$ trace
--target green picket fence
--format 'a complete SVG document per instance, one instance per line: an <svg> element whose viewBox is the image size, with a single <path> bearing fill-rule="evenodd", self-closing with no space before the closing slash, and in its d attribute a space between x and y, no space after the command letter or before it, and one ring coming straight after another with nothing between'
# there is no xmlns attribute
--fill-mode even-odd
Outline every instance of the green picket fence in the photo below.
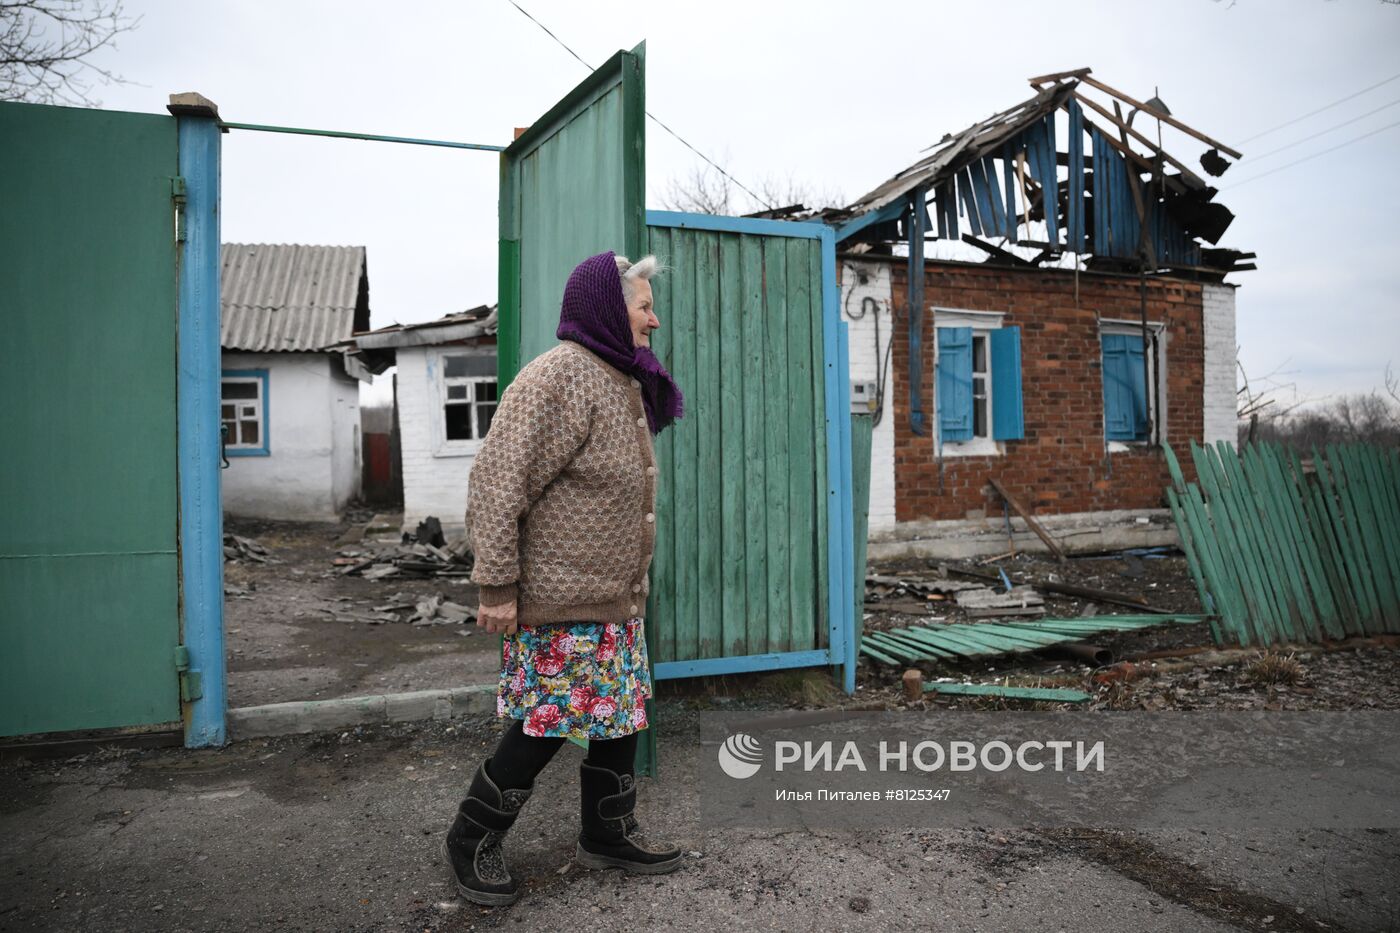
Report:
<svg viewBox="0 0 1400 933"><path fill-rule="evenodd" d="M1187 484L1172 450L1163 447L1174 484L1166 492L1191 573L1204 606L1218 618L1210 623L1217 643L1266 646L1284 642L1317 642L1355 636L1400 632L1400 453L1366 444L1330 445L1305 464L1295 452L1276 444L1252 444L1237 452L1226 443L1203 447L1192 442L1191 453L1198 481Z"/></svg>

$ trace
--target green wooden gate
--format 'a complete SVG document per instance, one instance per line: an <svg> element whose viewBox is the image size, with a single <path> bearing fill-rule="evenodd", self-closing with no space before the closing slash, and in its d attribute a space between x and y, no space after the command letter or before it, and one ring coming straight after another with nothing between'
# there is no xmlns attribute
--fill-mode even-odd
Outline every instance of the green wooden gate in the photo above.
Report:
<svg viewBox="0 0 1400 933"><path fill-rule="evenodd" d="M825 651L832 643L829 567L828 461L823 239L821 226L650 211L650 247L671 270L653 283L662 324L652 343L687 395L687 416L658 438L658 538L653 570L652 644L660 678L840 662Z"/></svg>
<svg viewBox="0 0 1400 933"><path fill-rule="evenodd" d="M0 433L7 443L0 492L6 511L0 539L0 736L179 722L181 714L175 652L179 639L177 495L176 236L172 185L178 176L177 122L173 117L0 102L0 302L9 358L0 371Z"/></svg>

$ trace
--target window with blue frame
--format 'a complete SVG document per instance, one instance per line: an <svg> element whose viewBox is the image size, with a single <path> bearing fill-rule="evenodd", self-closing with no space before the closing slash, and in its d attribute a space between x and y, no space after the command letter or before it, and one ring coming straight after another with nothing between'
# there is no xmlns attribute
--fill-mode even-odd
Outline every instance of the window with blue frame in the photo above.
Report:
<svg viewBox="0 0 1400 933"><path fill-rule="evenodd" d="M268 371L264 369L251 370L223 370L221 377L221 402L220 417L224 440L224 451L227 456L270 456L268 414L269 410L268 387Z"/></svg>
<svg viewBox="0 0 1400 933"><path fill-rule="evenodd" d="M944 322L936 326L938 358L936 373L936 402L941 445L952 453L995 453L998 449L997 442L1024 438L1021 373L1020 328L1016 326L959 326L971 316L944 313Z"/></svg>
<svg viewBox="0 0 1400 933"><path fill-rule="evenodd" d="M1141 329L1129 326L1105 327L1101 335L1105 438L1112 443L1148 442L1152 439L1153 401L1148 389L1149 385L1155 386L1160 340L1158 330L1149 325L1148 349L1145 354Z"/></svg>

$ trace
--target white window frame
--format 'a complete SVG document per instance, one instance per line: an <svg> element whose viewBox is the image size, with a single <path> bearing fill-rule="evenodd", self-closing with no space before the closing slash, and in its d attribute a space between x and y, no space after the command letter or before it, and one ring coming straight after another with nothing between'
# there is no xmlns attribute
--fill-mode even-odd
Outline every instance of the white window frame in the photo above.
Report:
<svg viewBox="0 0 1400 933"><path fill-rule="evenodd" d="M477 409L484 404L499 406L499 378L480 376L446 377L446 362L449 357L467 356L496 358L496 347L490 346L477 348L459 347L439 348L432 353L431 360L436 402L432 416L436 442L434 456L441 457L474 456L482 444L483 438L461 439L448 439L446 435L445 410L448 405L466 405L472 408L471 423L474 431L477 423ZM492 401L478 401L475 385L482 383L497 384L497 399ZM469 387L468 400L448 399L449 386L464 385Z"/></svg>
<svg viewBox="0 0 1400 933"><path fill-rule="evenodd" d="M1106 422L1101 426L1101 435L1105 438L1109 452L1126 452L1132 449L1158 445L1167 441L1167 421L1153 410L1153 405L1159 401L1163 411L1168 410L1166 374L1167 358L1167 331L1164 322L1148 320L1147 326L1152 335L1152 344L1155 349L1146 359L1149 381L1155 388L1154 396L1148 400L1151 434L1144 440L1130 441L1106 441ZM1142 337L1142 322L1128 319L1103 319L1099 321L1099 337L1112 334ZM1101 385L1103 377L1102 343L1100 339L1099 368Z"/></svg>
<svg viewBox="0 0 1400 933"><path fill-rule="evenodd" d="M270 446L268 434L268 417L269 409L268 388L269 378L266 370L235 370L221 373L220 382L220 425L226 424L222 411L224 405L231 404L237 407L233 420L235 430L230 432L231 436L223 441L222 447L226 453L241 456L270 456ZM224 399L223 387L230 383L253 384L258 392L254 399ZM243 422L257 423L259 440L256 444L239 441L237 426ZM245 411L249 408L253 409L251 415Z"/></svg>
<svg viewBox="0 0 1400 933"><path fill-rule="evenodd" d="M1005 313L935 307L933 311L935 327L934 353L936 368L938 355L937 327L967 327L972 329L974 341L980 337L984 342L986 370L983 376L986 400L985 437L976 437L967 441L942 443L941 448L943 457L1000 456L1005 455L1005 444L993 438L993 375L991 365L990 332L1002 328ZM940 429L936 393L932 409L933 413L935 443ZM937 380L935 376L933 391L937 392ZM975 368L976 356L974 347L973 364Z"/></svg>

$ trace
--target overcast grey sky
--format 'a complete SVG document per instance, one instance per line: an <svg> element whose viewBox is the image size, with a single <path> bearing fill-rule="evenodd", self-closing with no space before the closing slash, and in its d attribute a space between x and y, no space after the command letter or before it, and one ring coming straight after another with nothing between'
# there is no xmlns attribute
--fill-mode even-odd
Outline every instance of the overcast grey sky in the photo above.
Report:
<svg viewBox="0 0 1400 933"><path fill-rule="evenodd" d="M1211 0L1072 2L655 3L518 1L592 64L646 39L648 109L744 181L785 176L854 199L912 161L940 137L1029 96L1027 76L1082 67L1141 100L1158 91L1178 117L1244 152L1245 159L1220 180L1220 198L1238 217L1220 244L1258 252L1259 271L1238 274L1239 344L1251 378L1274 371L1311 397L1376 388L1389 360L1400 366L1400 233L1400 174L1393 169L1400 127L1245 184L1253 176L1399 121L1400 104L1276 155L1267 152L1400 99L1400 79L1247 145L1238 141L1400 73L1400 7L1373 0ZM584 68L505 0L453 3L127 1L144 20L101 61L135 83L96 91L108 109L162 112L168 92L196 90L216 101L226 120L503 144L585 76ZM492 153L235 132L224 137L224 241L362 244L368 248L374 326L423 320L495 300L497 159ZM649 207L658 207L668 181L697 165L694 155L649 121L647 159Z"/></svg>

